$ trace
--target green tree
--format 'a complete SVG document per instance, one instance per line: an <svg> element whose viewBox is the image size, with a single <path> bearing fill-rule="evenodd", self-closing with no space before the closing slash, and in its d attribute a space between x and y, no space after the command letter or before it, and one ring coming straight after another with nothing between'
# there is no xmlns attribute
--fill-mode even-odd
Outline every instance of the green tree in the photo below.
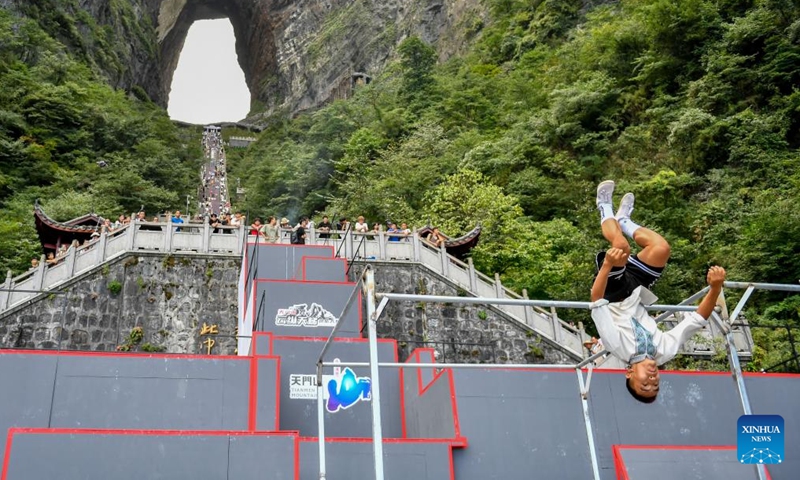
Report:
<svg viewBox="0 0 800 480"><path fill-rule="evenodd" d="M436 63L436 51L416 36L412 36L401 42L397 49L400 56L400 64L402 71L402 86L400 92L401 96L413 106L423 106L431 101L430 96L433 90L434 83L433 74L433 68Z"/></svg>

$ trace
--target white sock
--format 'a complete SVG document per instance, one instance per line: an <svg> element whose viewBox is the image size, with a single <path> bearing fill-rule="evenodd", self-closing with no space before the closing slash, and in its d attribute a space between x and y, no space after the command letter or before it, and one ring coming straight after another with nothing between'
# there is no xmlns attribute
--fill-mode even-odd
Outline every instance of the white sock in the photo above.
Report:
<svg viewBox="0 0 800 480"><path fill-rule="evenodd" d="M604 203L598 206L601 216L601 224L609 219L614 219L615 217L612 204Z"/></svg>
<svg viewBox="0 0 800 480"><path fill-rule="evenodd" d="M629 218L626 217L618 219L619 224L621 229L624 234L632 239L635 231L642 227L635 223Z"/></svg>

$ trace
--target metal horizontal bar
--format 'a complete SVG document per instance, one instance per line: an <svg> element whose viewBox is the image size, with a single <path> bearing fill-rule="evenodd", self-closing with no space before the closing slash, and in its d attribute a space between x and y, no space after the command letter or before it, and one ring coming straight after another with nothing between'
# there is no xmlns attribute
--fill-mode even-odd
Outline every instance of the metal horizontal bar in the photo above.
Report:
<svg viewBox="0 0 800 480"><path fill-rule="evenodd" d="M590 309L591 302L543 300L507 299L484 297L437 296L410 294L384 293L379 293L375 295L380 298L386 298L390 300L435 303L487 304L532 306L566 308L583 309ZM689 305L650 305L644 307L648 310L657 311L695 311L698 307Z"/></svg>
<svg viewBox="0 0 800 480"><path fill-rule="evenodd" d="M407 367L428 368L480 368L485 369L489 368L508 369L558 369L571 370L577 367L573 364L483 364L461 363L410 363L388 362L383 363L379 362L377 366L385 368L403 368ZM323 367L369 367L369 362L322 362Z"/></svg>
<svg viewBox="0 0 800 480"><path fill-rule="evenodd" d="M785 291L794 292L800 292L800 285L786 284L759 283L741 282L731 282L727 281L723 283L725 288L745 289L752 287L757 290Z"/></svg>
<svg viewBox="0 0 800 480"><path fill-rule="evenodd" d="M65 291L47 290L39 290L17 289L12 289L0 288L0 292L5 292L28 293L34 293L47 294L64 295L69 293Z"/></svg>

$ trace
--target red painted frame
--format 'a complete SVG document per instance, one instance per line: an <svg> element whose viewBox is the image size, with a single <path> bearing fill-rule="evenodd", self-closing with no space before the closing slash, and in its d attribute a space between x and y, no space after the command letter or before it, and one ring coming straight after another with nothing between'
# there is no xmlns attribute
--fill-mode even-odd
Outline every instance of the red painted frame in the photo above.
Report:
<svg viewBox="0 0 800 480"><path fill-rule="evenodd" d="M617 480L631 480L628 474L622 455L621 451L626 449L631 450L698 450L730 450L735 451L737 446L727 445L716 445L712 446L704 445L693 445L689 446L671 445L613 445L612 449ZM765 469L767 480L771 480L771 476L765 464Z"/></svg>
<svg viewBox="0 0 800 480"><path fill-rule="evenodd" d="M356 283L350 282L313 281L294 280L254 279L251 286L253 290L251 297L252 318L254 326L257 321L257 300L256 302L258 283L266 283L295 284L306 285L310 284L315 285L346 285L351 287L355 287ZM360 289L357 293L358 315L358 319L359 331L363 331L362 293ZM255 351L251 344L251 353ZM253 335L255 336L256 332L254 330Z"/></svg>
<svg viewBox="0 0 800 480"><path fill-rule="evenodd" d="M321 260L337 262L342 262L344 265L342 276L342 281L347 282L346 272L347 270L347 260L342 258L335 257L331 258L330 257L312 256L303 256L301 260L301 281L309 281L306 277L306 260L322 261Z"/></svg>
<svg viewBox="0 0 800 480"><path fill-rule="evenodd" d="M249 259L248 253L250 249L246 248L252 246L257 247L278 247L286 249L292 248L293 249L329 249L331 254L330 258L334 258L335 250L333 246L305 245L296 245L278 244L262 242L250 242L248 241L245 246L242 258L242 268L244 275L244 287L245 291L239 297L239 302L244 302L247 296L247 293L253 293L247 291L248 284L252 291L254 279L250 281L248 273ZM252 321L255 322L255 317ZM300 259L304 258L305 255Z"/></svg>
<svg viewBox="0 0 800 480"><path fill-rule="evenodd" d="M248 420L248 432L256 432L257 416L258 368L257 361L262 360L275 360L276 375L275 402L276 406L274 424L276 429L279 428L280 406L280 373L281 361L280 357L272 355L246 356L216 355L203 355L156 353L106 352L88 351L74 351L64 350L60 351L38 350L0 350L0 355L49 355L57 357L62 356L104 357L149 358L186 359L197 360L244 361L249 362Z"/></svg>
<svg viewBox="0 0 800 480"><path fill-rule="evenodd" d="M468 438L461 436L456 393L452 369L448 368L444 368L433 374L433 378L425 385L423 384L421 367L416 367L417 385L417 390L419 397L423 396L428 389L441 378L446 376L449 386L454 425L454 437L451 439L444 439L442 440L450 441L453 447L459 447L463 448L468 446ZM408 439L407 434L405 399L405 368L399 368L400 388L400 395L401 420L402 438L410 440L417 440L415 439ZM421 357L421 353L426 353L430 355L430 362L424 363L436 363L434 355L434 349L430 348L417 348L407 358L406 363L423 363Z"/></svg>

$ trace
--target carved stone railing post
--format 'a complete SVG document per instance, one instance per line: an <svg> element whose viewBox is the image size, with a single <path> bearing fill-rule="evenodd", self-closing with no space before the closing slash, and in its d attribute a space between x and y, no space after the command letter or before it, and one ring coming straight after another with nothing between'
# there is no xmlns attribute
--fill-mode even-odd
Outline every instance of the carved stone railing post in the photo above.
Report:
<svg viewBox="0 0 800 480"><path fill-rule="evenodd" d="M246 227L243 222L238 227L237 236L238 243L236 253L240 255L243 254L243 250L246 237Z"/></svg>
<svg viewBox="0 0 800 480"><path fill-rule="evenodd" d="M415 228L412 234L413 256L413 261L419 262L421 257L420 249L421 247L420 238Z"/></svg>
<svg viewBox="0 0 800 480"><path fill-rule="evenodd" d="M345 258L353 260L355 255L354 250L354 235L352 230L345 234Z"/></svg>
<svg viewBox="0 0 800 480"><path fill-rule="evenodd" d="M550 307L551 314L551 318L554 334L554 339L557 343L561 343L563 339L563 329L559 320L555 307Z"/></svg>
<svg viewBox="0 0 800 480"><path fill-rule="evenodd" d="M8 308L9 303L11 295L11 291L13 284L12 275L12 271L8 269L6 279L3 285L4 291L0 293L0 311Z"/></svg>
<svg viewBox="0 0 800 480"><path fill-rule="evenodd" d="M209 251L211 229L208 221L204 219L202 234L201 252L206 253ZM237 234L239 233L237 228Z"/></svg>
<svg viewBox="0 0 800 480"><path fill-rule="evenodd" d="M496 298L503 298L503 287L501 282L500 275L497 273L494 274L495 279L494 286L495 286Z"/></svg>
<svg viewBox="0 0 800 480"><path fill-rule="evenodd" d="M103 229L95 247L96 251L95 262L94 264L97 265L101 264L105 259L107 247L108 237L108 233Z"/></svg>
<svg viewBox="0 0 800 480"><path fill-rule="evenodd" d="M37 271L35 275L36 277L34 283L34 290L41 290L44 284L45 274L46 276L47 266L46 259L45 255L41 255L40 262Z"/></svg>
<svg viewBox="0 0 800 480"><path fill-rule="evenodd" d="M449 277L449 260L448 255L445 248L443 244L439 247L439 254L441 261L441 272L445 277Z"/></svg>
<svg viewBox="0 0 800 480"><path fill-rule="evenodd" d="M524 305L524 320L526 325L532 326L532 307L528 305ZM522 295L525 300L529 300L527 289L522 289Z"/></svg>
<svg viewBox="0 0 800 480"><path fill-rule="evenodd" d="M477 283L477 275L473 260L470 256L467 260L468 266L469 286L471 293L477 294L478 290Z"/></svg>
<svg viewBox="0 0 800 480"><path fill-rule="evenodd" d="M67 274L67 279L72 278L75 268L75 264L77 256L77 247L71 246L68 250L67 255L65 259L65 266Z"/></svg>
<svg viewBox="0 0 800 480"><path fill-rule="evenodd" d="M380 260L386 260L387 255L386 254L386 237L384 232L380 231L378 234L379 257Z"/></svg>
<svg viewBox="0 0 800 480"><path fill-rule="evenodd" d="M164 238L164 251L168 253L172 248L172 237L175 229L174 225L177 225L172 222L172 216L170 215L167 219L167 223L166 234Z"/></svg>
<svg viewBox="0 0 800 480"><path fill-rule="evenodd" d="M133 223L129 224L125 233L127 236L126 240L127 250L131 251L135 250L135 233L138 227Z"/></svg>

